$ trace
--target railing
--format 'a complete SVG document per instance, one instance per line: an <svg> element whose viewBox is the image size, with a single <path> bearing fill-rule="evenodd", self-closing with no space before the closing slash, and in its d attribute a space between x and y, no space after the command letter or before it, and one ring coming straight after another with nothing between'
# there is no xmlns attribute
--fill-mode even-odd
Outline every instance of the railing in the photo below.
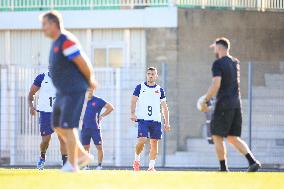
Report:
<svg viewBox="0 0 284 189"><path fill-rule="evenodd" d="M33 11L54 9L63 10L82 10L105 9L117 9L132 8L155 7L160 7L171 6L176 5L177 7L186 8L217 8L242 9L263 10L261 11L270 10L284 10L284 0L0 0L0 11Z"/></svg>

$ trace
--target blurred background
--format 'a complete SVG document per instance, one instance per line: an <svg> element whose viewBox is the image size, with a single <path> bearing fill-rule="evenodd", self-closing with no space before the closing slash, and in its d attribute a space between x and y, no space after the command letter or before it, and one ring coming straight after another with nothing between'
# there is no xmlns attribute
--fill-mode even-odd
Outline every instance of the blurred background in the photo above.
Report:
<svg viewBox="0 0 284 189"><path fill-rule="evenodd" d="M134 156L134 147L136 142L137 128L130 120L130 99L135 86L144 81L146 67L157 66L159 73L159 84L165 88L170 112L171 132L165 135L161 143L158 166L173 167L219 167L213 146L207 142L205 115L196 110L196 100L205 93L211 82L211 65L215 58L209 46L215 38L223 36L231 40L231 54L241 60L241 88L243 104L243 137L248 143L255 156L268 168L284 168L284 20L284 0L0 0L0 140L0 166L35 166L39 156L40 135L37 116L31 117L29 113L27 98L30 86L37 74L47 71L49 50L51 41L44 37L38 17L42 12L49 10L58 10L63 14L65 28L76 35L95 68L95 75L100 84L96 94L112 103L116 107L115 112L105 119L102 125L105 151L105 165L114 166L131 166ZM53 135L50 147L47 152L47 165L59 165L61 161L57 137ZM244 157L240 156L232 147L228 146L228 162L230 167L246 167L247 163ZM143 166L148 163L148 145L142 157Z"/></svg>

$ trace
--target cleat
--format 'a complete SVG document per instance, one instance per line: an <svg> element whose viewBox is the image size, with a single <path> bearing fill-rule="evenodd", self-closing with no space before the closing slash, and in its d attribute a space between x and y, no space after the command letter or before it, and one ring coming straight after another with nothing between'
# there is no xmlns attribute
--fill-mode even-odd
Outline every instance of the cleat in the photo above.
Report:
<svg viewBox="0 0 284 189"><path fill-rule="evenodd" d="M83 170L91 170L89 166L86 166L81 169Z"/></svg>
<svg viewBox="0 0 284 189"><path fill-rule="evenodd" d="M257 160L254 164L250 165L247 171L248 172L257 172L261 167L261 163L258 161Z"/></svg>
<svg viewBox="0 0 284 189"><path fill-rule="evenodd" d="M148 171L157 171L154 167L152 168L148 168L147 172Z"/></svg>
<svg viewBox="0 0 284 189"><path fill-rule="evenodd" d="M133 170L135 171L139 171L140 169L140 162L138 161L134 161L133 166Z"/></svg>
<svg viewBox="0 0 284 189"><path fill-rule="evenodd" d="M223 170L219 169L221 170L218 170L218 172L230 172L230 170L229 169Z"/></svg>
<svg viewBox="0 0 284 189"><path fill-rule="evenodd" d="M37 164L37 169L42 170L44 169L45 163L45 159L40 158Z"/></svg>
<svg viewBox="0 0 284 189"><path fill-rule="evenodd" d="M103 170L103 167L101 166L97 166L95 170Z"/></svg>
<svg viewBox="0 0 284 189"><path fill-rule="evenodd" d="M61 169L62 172L78 172L78 170L77 170L73 167L69 161L67 161Z"/></svg>

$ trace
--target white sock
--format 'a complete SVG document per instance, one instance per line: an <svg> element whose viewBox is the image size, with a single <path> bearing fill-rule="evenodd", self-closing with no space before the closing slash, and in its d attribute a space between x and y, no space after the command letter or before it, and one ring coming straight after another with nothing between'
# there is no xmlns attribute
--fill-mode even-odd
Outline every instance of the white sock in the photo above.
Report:
<svg viewBox="0 0 284 189"><path fill-rule="evenodd" d="M135 161L140 161L140 153L138 156L135 152Z"/></svg>
<svg viewBox="0 0 284 189"><path fill-rule="evenodd" d="M155 160L150 160L149 164L149 168L154 168L155 164Z"/></svg>

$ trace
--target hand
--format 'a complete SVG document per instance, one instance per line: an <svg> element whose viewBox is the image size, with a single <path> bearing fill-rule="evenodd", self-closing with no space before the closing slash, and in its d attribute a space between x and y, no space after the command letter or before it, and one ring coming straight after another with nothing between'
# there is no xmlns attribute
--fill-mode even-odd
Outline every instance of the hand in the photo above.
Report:
<svg viewBox="0 0 284 189"><path fill-rule="evenodd" d="M31 107L30 110L30 114L33 116L37 115L36 114L36 109L33 107Z"/></svg>
<svg viewBox="0 0 284 189"><path fill-rule="evenodd" d="M130 121L136 122L137 121L137 117L134 112L133 114L132 112L130 119L132 120Z"/></svg>
<svg viewBox="0 0 284 189"><path fill-rule="evenodd" d="M200 111L204 113L209 111L209 110L206 100L204 100L201 104L201 110Z"/></svg>
<svg viewBox="0 0 284 189"><path fill-rule="evenodd" d="M102 121L104 117L100 115L98 119L99 119L99 123L100 122Z"/></svg>
<svg viewBox="0 0 284 189"><path fill-rule="evenodd" d="M164 130L165 132L169 132L170 130L170 125L167 123L165 123L164 126Z"/></svg>

